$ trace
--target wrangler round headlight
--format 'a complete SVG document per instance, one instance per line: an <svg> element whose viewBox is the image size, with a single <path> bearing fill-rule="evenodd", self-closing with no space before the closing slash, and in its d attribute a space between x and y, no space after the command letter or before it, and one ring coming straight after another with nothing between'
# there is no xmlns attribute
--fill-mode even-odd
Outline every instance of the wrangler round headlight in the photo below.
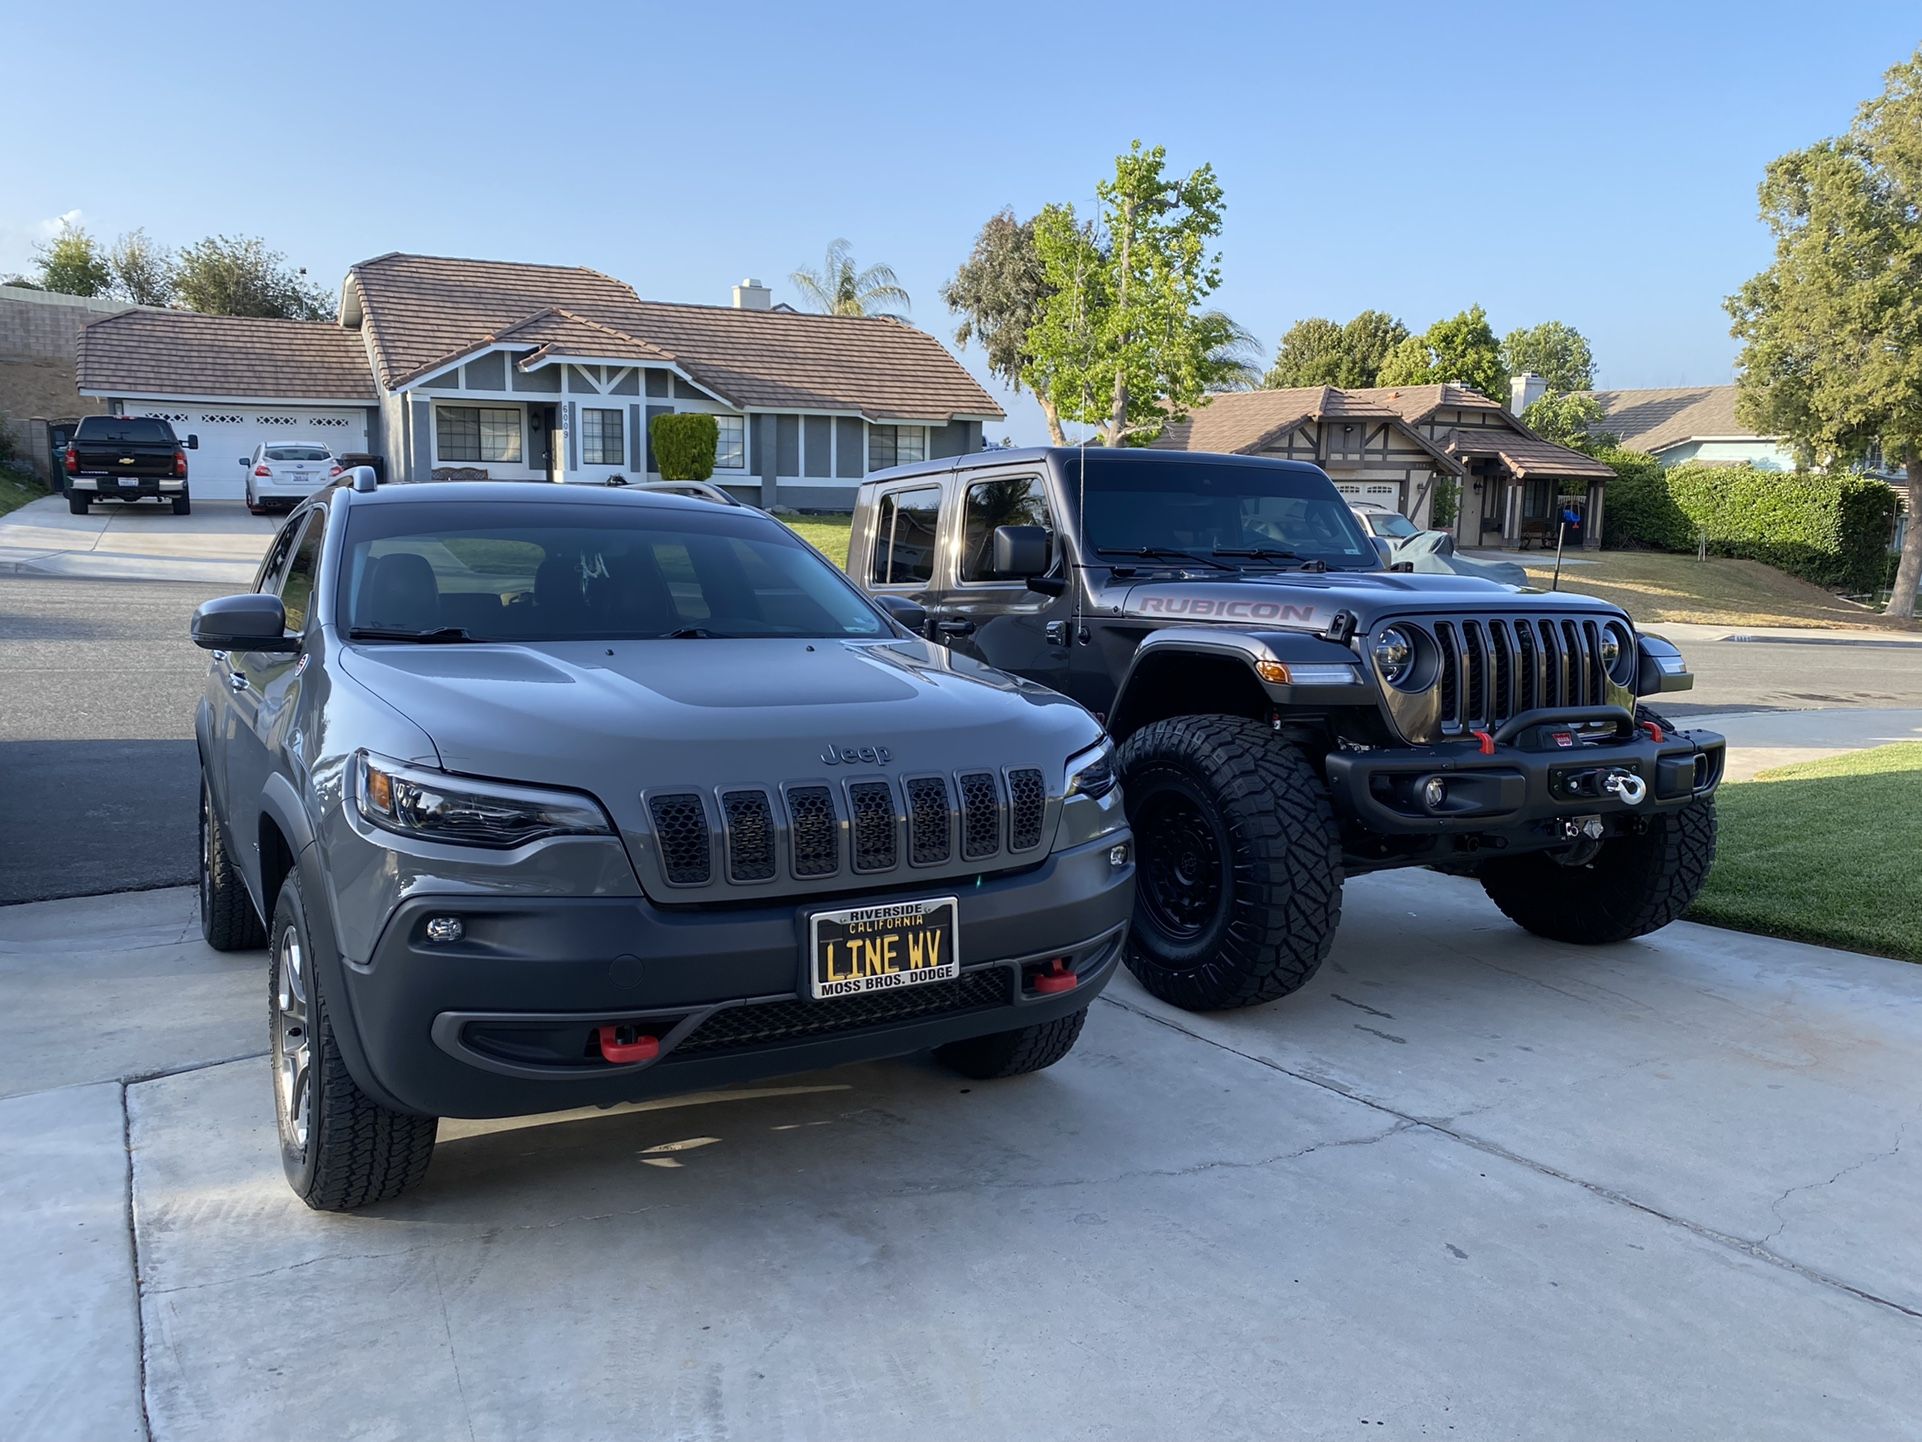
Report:
<svg viewBox="0 0 1922 1442"><path fill-rule="evenodd" d="M1400 685L1408 679L1414 669L1415 655L1414 645L1409 635L1397 627L1388 627L1381 631L1375 639L1372 653L1375 664L1383 680L1394 685Z"/></svg>
<svg viewBox="0 0 1922 1442"><path fill-rule="evenodd" d="M1620 622L1609 622L1602 627L1599 643L1600 658L1609 676L1618 684L1626 685L1631 681L1636 662L1636 653L1633 637Z"/></svg>

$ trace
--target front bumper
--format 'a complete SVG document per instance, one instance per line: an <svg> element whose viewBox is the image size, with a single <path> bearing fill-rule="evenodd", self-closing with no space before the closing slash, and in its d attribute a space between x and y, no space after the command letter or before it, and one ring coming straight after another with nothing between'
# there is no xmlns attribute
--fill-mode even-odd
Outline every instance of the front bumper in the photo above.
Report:
<svg viewBox="0 0 1922 1442"><path fill-rule="evenodd" d="M1433 745L1329 753L1325 766L1338 813L1370 832L1395 835L1493 832L1571 817L1646 815L1677 808L1714 792L1723 774L1725 739L1709 730L1661 732L1640 726L1620 707L1594 707L1560 712L1540 711L1518 715L1483 740L1477 736ZM1642 798L1633 804L1608 786L1608 777L1627 775L1641 782ZM1440 801L1429 800L1429 782L1440 781Z"/></svg>
<svg viewBox="0 0 1922 1442"><path fill-rule="evenodd" d="M819 907L850 904L840 898L719 908L664 908L640 898L558 898L455 895L409 897L389 917L368 964L343 963L347 1059L362 1087L394 1108L438 1116L493 1117L604 1105L896 1055L1057 1018L1087 1006L1114 972L1132 909L1133 864L1113 866L1108 851L1130 839L1124 830L1052 856L1035 868L958 889L962 974L952 981L820 1003L806 998L806 917ZM600 1056L592 1040L602 1025L629 1026L660 1041L658 1057L614 1064ZM1067 992L1045 992L1031 985L1040 963L1065 955L1078 983ZM447 914L461 918L465 937L451 946L426 941L426 921ZM929 894L926 885L861 895L860 903Z"/></svg>

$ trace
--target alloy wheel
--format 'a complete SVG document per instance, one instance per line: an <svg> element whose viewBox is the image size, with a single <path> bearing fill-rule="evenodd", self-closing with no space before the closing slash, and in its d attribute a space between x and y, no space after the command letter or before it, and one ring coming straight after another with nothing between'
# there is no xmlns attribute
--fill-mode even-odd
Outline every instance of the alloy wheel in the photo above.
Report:
<svg viewBox="0 0 1922 1442"><path fill-rule="evenodd" d="M309 980L305 973L304 954L296 928L290 925L283 930L276 948L276 987L274 1003L274 1061L280 1112L287 1134L297 1150L305 1151L311 1117L312 1048L310 1023Z"/></svg>
<svg viewBox="0 0 1922 1442"><path fill-rule="evenodd" d="M1132 809L1138 861L1138 892L1151 923L1174 942L1194 942L1215 922L1228 888L1228 840L1217 818L1185 784L1172 778L1153 783Z"/></svg>

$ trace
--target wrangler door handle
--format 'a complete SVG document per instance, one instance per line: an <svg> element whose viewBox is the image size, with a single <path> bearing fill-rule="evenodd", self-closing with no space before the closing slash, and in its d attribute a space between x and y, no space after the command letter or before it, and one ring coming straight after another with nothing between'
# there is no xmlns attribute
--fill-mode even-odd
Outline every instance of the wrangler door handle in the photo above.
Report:
<svg viewBox="0 0 1922 1442"><path fill-rule="evenodd" d="M951 618L940 620L937 624L937 629L941 635L956 636L965 636L973 634L976 629L975 621L967 618Z"/></svg>

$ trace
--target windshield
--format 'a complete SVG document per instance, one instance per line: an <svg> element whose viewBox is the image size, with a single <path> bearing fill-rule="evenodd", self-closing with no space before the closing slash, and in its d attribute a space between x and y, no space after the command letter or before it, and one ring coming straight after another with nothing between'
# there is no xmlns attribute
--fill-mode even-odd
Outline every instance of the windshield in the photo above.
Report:
<svg viewBox="0 0 1922 1442"><path fill-rule="evenodd" d="M366 505L352 510L344 545L339 624L366 639L421 639L525 642L683 637L887 637L895 632L853 585L777 522L755 512L629 504L483 502Z"/></svg>
<svg viewBox="0 0 1922 1442"><path fill-rule="evenodd" d="M324 448L312 446L297 446L282 445L265 447L263 459L270 461L299 462L317 462L331 459L330 452Z"/></svg>
<svg viewBox="0 0 1922 1442"><path fill-rule="evenodd" d="M1399 539L1416 536L1422 533L1406 517L1394 512L1369 512L1368 520L1375 534L1385 537Z"/></svg>
<svg viewBox="0 0 1922 1442"><path fill-rule="evenodd" d="M1373 566L1378 563L1372 545L1332 483L1318 474L1256 460L1181 462L1143 456L1072 455L1065 458L1067 495L1081 500L1083 536L1089 548L1109 560L1119 552L1178 559L1182 552L1226 564L1269 561L1318 561L1331 566Z"/></svg>

